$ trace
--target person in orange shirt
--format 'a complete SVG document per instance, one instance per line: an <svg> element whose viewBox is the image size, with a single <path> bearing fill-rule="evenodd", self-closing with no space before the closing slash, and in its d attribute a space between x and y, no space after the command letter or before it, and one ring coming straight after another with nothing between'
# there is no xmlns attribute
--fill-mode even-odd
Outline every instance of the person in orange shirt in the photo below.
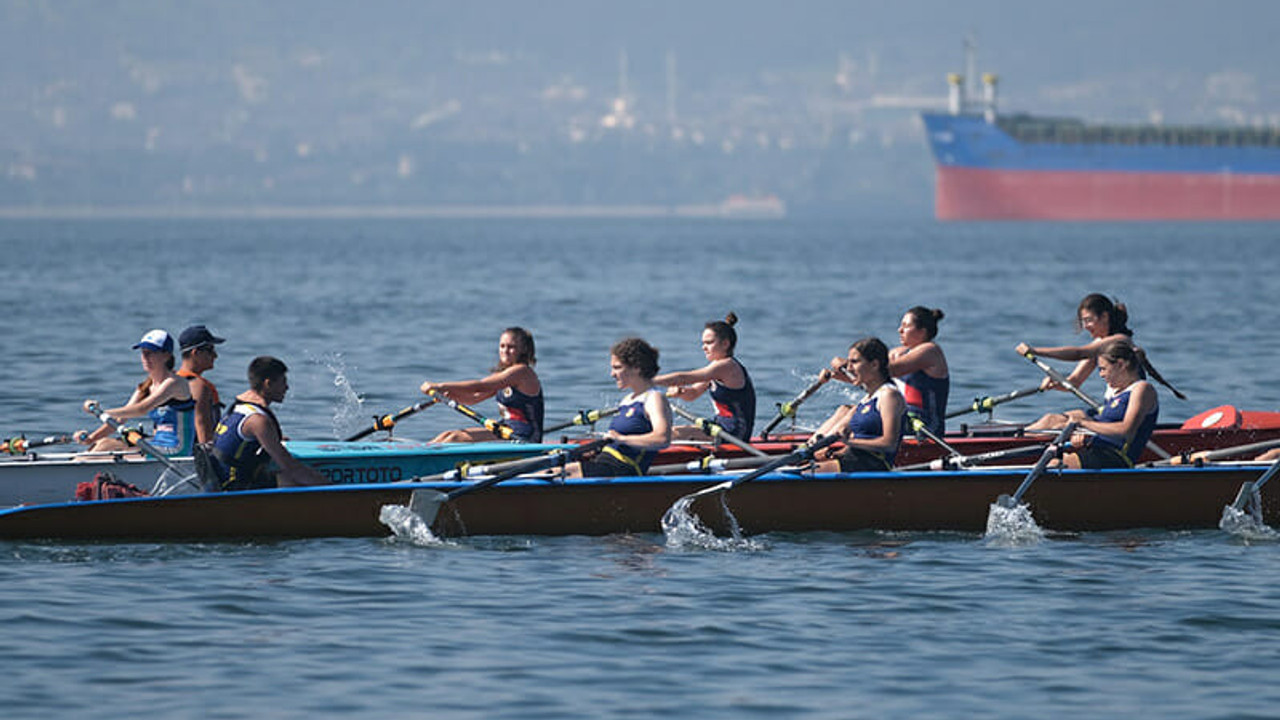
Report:
<svg viewBox="0 0 1280 720"><path fill-rule="evenodd" d="M195 402L194 419L197 443L207 443L213 440L216 425L221 417L223 406L215 385L203 377L203 373L213 368L218 355L215 345L223 343L225 339L212 334L205 325L194 325L184 330L178 339L182 355L182 364L176 374L189 380L191 395Z"/></svg>

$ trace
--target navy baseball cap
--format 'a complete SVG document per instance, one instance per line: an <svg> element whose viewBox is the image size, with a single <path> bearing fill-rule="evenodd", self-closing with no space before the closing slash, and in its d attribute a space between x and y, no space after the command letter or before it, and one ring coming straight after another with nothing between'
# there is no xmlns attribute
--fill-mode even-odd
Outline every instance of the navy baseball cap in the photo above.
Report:
<svg viewBox="0 0 1280 720"><path fill-rule="evenodd" d="M225 341L225 339L214 335L208 330L206 326L201 324L192 326L185 329L181 334L179 338L180 349L184 352L190 349L208 344L219 344Z"/></svg>

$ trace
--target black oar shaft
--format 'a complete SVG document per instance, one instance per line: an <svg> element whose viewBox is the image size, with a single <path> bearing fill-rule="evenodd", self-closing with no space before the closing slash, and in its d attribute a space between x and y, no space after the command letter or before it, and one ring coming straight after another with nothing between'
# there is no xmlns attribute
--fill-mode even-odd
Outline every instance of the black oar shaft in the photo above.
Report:
<svg viewBox="0 0 1280 720"><path fill-rule="evenodd" d="M730 433L719 425L708 419L700 417L680 407L673 405L672 409L677 414L693 423L700 430L716 440L736 446L749 454L759 457L764 457L768 455L741 439Z"/></svg>
<svg viewBox="0 0 1280 720"><path fill-rule="evenodd" d="M1012 508L1017 506L1023 496L1029 489L1034 481L1044 473L1049 463L1057 454L1063 445L1069 440L1077 425L1075 422L1069 422L1059 433L1053 442L1043 452L1036 464L1024 479L1013 495L1009 498L1008 502L1000 502L1006 507Z"/></svg>
<svg viewBox="0 0 1280 720"><path fill-rule="evenodd" d="M592 425L599 420L619 413L619 408L613 406L613 408L579 411L571 420L549 427L545 428L544 433L553 433L574 426Z"/></svg>
<svg viewBox="0 0 1280 720"><path fill-rule="evenodd" d="M820 374L819 379L806 388L792 400L778 405L778 413L765 427L761 432L761 438L767 438L774 428L786 418L794 418L799 407L823 385L827 382L828 378L824 374Z"/></svg>
<svg viewBox="0 0 1280 720"><path fill-rule="evenodd" d="M433 398L429 400L420 402L405 408L393 414L375 417L372 426L364 429L345 438L345 442L354 442L378 431L391 430L397 423L405 418L437 403L437 399Z"/></svg>
<svg viewBox="0 0 1280 720"><path fill-rule="evenodd" d="M957 417L973 412L990 412L997 406L1015 400L1037 394L1044 390L1039 386L1017 390L1001 395L975 398L970 406L947 413L945 417L949 419Z"/></svg>

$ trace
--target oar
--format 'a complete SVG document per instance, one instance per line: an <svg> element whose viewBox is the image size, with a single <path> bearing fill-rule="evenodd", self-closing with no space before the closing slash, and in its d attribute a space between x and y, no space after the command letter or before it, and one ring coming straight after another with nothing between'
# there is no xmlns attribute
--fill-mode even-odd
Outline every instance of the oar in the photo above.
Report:
<svg viewBox="0 0 1280 720"><path fill-rule="evenodd" d="M11 438L0 442L0 454L7 453L13 455L19 455L26 454L29 449L38 447L75 442L76 438L73 434L48 436L40 439L29 440L22 436Z"/></svg>
<svg viewBox="0 0 1280 720"><path fill-rule="evenodd" d="M586 454L600 449L611 441L605 439L600 439L568 449L558 449L542 455L508 463L504 463L505 469L483 480L443 493L433 490L421 489L412 491L409 508L430 527L443 504L464 495L482 490L522 474L564 465L574 461ZM430 476L414 480L424 482L436 477L440 479L457 479L440 476Z"/></svg>
<svg viewBox="0 0 1280 720"><path fill-rule="evenodd" d="M1280 437L1269 440L1229 447L1178 455L1170 458L1149 463L1152 466L1183 465L1193 464L1200 461L1209 462L1243 455L1248 456L1263 452L1280 446Z"/></svg>
<svg viewBox="0 0 1280 720"><path fill-rule="evenodd" d="M451 408L482 426L502 439L517 442L524 442L516 437L513 429L504 423L487 418L472 408L456 401L435 390L431 390L428 394L437 401L442 402Z"/></svg>
<svg viewBox="0 0 1280 720"><path fill-rule="evenodd" d="M776 458L762 465L755 470L734 479L712 485L684 496L678 500L677 504L689 502L701 496L717 492L727 491L744 483L749 482L769 473L778 468L803 461L812 460L816 451L828 446L839 440L841 436L837 433L820 438L811 445L807 444L790 453Z"/></svg>
<svg viewBox="0 0 1280 720"><path fill-rule="evenodd" d="M197 474L188 474L166 455L158 450L138 433L125 428L121 422L107 413L96 402L91 404L85 409L100 421L110 426L122 435L126 435L129 441L156 459L168 469L176 474L180 479L180 484L191 484L198 489L202 489L199 484Z"/></svg>
<svg viewBox="0 0 1280 720"><path fill-rule="evenodd" d="M653 466L647 471L647 475L664 475L694 473L701 473L706 474L732 470L756 468L769 461L773 456L767 455L763 457L751 456L731 458L719 458L708 455L697 460L693 460L686 463L677 463Z"/></svg>
<svg viewBox="0 0 1280 720"><path fill-rule="evenodd" d="M1001 395L975 398L972 404L962 409L955 410L946 414L947 419L958 417L973 412L985 412L989 413L998 405L1042 392L1043 388L1039 386L1021 389Z"/></svg>
<svg viewBox="0 0 1280 720"><path fill-rule="evenodd" d="M1022 497L1036 479L1044 473L1049 463L1057 453L1063 444L1069 440L1077 425L1077 422L1069 422L1062 430L1051 444L1045 448L1039 460L1025 478L1012 496L1001 494L997 499L997 504L1006 509L1013 509L1017 507Z"/></svg>
<svg viewBox="0 0 1280 720"><path fill-rule="evenodd" d="M1056 383L1067 389L1096 411L1102 410L1103 405L1084 392L1072 383L1057 370L1040 359L1032 352L1028 351L1024 356L1038 367ZM1172 455L1149 439L1145 447L1163 459L1169 459Z"/></svg>
<svg viewBox="0 0 1280 720"><path fill-rule="evenodd" d="M343 441L354 442L376 432L384 430L390 431L399 421L441 401L438 397L434 397L407 407L391 415L375 416L372 426L364 429L348 437Z"/></svg>
<svg viewBox="0 0 1280 720"><path fill-rule="evenodd" d="M939 458L926 462L897 467L897 471L933 470L964 469L996 460L1040 453L1045 448L1045 444L1030 444L1017 447L966 456Z"/></svg>
<svg viewBox="0 0 1280 720"><path fill-rule="evenodd" d="M579 411L571 420L544 429L544 434L556 432L573 426L592 425L601 419L617 414L620 411L618 407L586 411L586 410Z"/></svg>
<svg viewBox="0 0 1280 720"><path fill-rule="evenodd" d="M1272 463L1263 475L1256 481L1243 483L1234 501L1230 507L1237 512L1243 511L1247 505L1252 504L1253 514L1258 521L1262 522L1262 515L1260 491L1267 482L1280 471L1280 458Z"/></svg>
<svg viewBox="0 0 1280 720"><path fill-rule="evenodd" d="M759 457L766 457L767 453L762 452L745 441L728 432L724 428L708 419L697 416L681 407L672 404L673 411L691 422L700 430L716 440L736 446L749 454Z"/></svg>
<svg viewBox="0 0 1280 720"><path fill-rule="evenodd" d="M799 407L821 387L828 381L829 377L824 373L820 373L818 379L804 390L791 401L778 404L778 413L765 427L760 434L762 439L766 439L775 427L786 418L794 418Z"/></svg>
<svg viewBox="0 0 1280 720"><path fill-rule="evenodd" d="M964 458L963 454L958 450L929 429L923 420L914 413L908 412L908 421L913 431L918 437L922 436L933 442L941 447L950 454L951 458Z"/></svg>

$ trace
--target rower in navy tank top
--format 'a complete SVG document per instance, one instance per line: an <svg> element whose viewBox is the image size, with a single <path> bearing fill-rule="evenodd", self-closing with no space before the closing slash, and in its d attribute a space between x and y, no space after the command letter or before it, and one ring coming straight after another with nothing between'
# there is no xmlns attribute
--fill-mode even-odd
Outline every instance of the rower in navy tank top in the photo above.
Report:
<svg viewBox="0 0 1280 720"><path fill-rule="evenodd" d="M735 358L729 358L740 369L745 384L736 389L714 380L710 384L709 394L717 413L714 421L727 432L740 439L749 440L753 433L756 405L756 397L753 385L746 368Z"/></svg>
<svg viewBox="0 0 1280 720"><path fill-rule="evenodd" d="M750 376L745 367L734 355L737 337L734 327L737 321L736 315L730 312L723 321L706 322L701 337L701 346L708 363L705 367L694 370L661 374L654 378L654 384L668 386L667 395L690 402L708 391L716 412L712 421L730 435L741 440L749 441L754 428L756 405L756 395ZM674 427L673 437L680 439L705 439L708 434L696 425Z"/></svg>
<svg viewBox="0 0 1280 720"><path fill-rule="evenodd" d="M892 469L905 426L906 405L900 392L889 378L889 350L880 339L868 336L850 346L846 361L835 369L865 391L865 396L855 405L841 407L823 423L810 439L810 443L833 434L844 435L844 450L835 455L836 459L819 463L819 472L836 472L886 471Z"/></svg>
<svg viewBox="0 0 1280 720"><path fill-rule="evenodd" d="M928 430L939 436L945 434L945 417L950 385L949 377L937 378L930 376L923 370L917 370L899 378L901 391L909 411L918 414Z"/></svg>
<svg viewBox="0 0 1280 720"><path fill-rule="evenodd" d="M653 426L645 407L648 393L654 391L650 390L628 403L618 405L619 412L611 419L609 429L622 436L635 435L642 435L652 432ZM630 445L620 440L615 440L605 447L605 452L627 465L637 470L636 475L644 475L657 453L657 449L647 449Z"/></svg>
<svg viewBox="0 0 1280 720"><path fill-rule="evenodd" d="M1098 372L1115 393L1097 412L1074 409L1059 415L1047 415L1047 419L1059 425L1048 429L1064 427L1070 422L1076 422L1081 430L1094 433L1079 451L1063 454L1062 463L1068 467L1093 469L1133 467L1140 458L1153 432L1158 419L1159 401L1154 387L1140 376L1144 361L1142 351L1134 347L1129 340L1122 338L1108 341L1099 347L1096 360Z"/></svg>
<svg viewBox="0 0 1280 720"><path fill-rule="evenodd" d="M610 442L595 457L568 465L565 473L572 477L604 477L637 476L645 474L658 451L670 444L672 433L670 405L665 394L654 389L654 379L658 369L658 350L639 338L627 338L612 345L610 357L610 374L619 388L629 391L619 403L618 411L604 435Z"/></svg>
<svg viewBox="0 0 1280 720"><path fill-rule="evenodd" d="M541 388L536 395L529 395L514 387L506 387L495 395L504 422L513 429L516 438L526 442L541 443L544 421L544 401Z"/></svg>
<svg viewBox="0 0 1280 720"><path fill-rule="evenodd" d="M1116 467L1133 467L1138 461L1158 422L1159 404L1157 399L1150 411L1144 415L1133 438L1128 440L1122 435L1116 435L1099 433L1090 439L1089 447L1108 451L1123 458L1125 464ZM1125 420L1133 389L1127 388L1113 396L1096 415L1095 419L1101 423L1119 423Z"/></svg>

